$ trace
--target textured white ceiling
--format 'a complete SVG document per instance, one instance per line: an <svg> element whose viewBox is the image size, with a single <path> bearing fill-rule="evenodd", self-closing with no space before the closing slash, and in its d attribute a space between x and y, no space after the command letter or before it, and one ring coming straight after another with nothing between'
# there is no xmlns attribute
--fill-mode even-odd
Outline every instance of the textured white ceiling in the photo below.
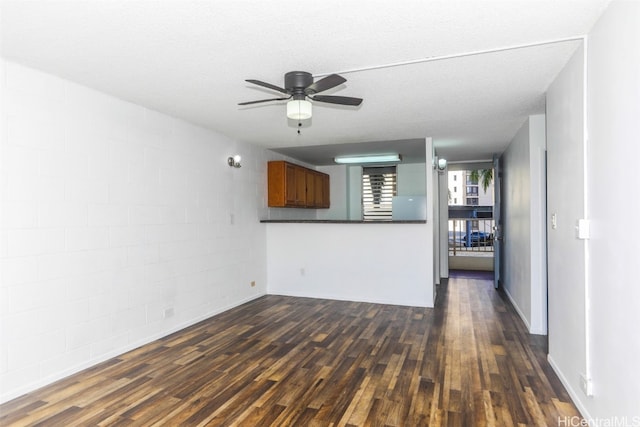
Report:
<svg viewBox="0 0 640 427"><path fill-rule="evenodd" d="M271 147L290 147L433 137L440 154L452 160L484 159L502 151L529 114L544 112L544 92L578 45L576 41L404 66L342 74L349 81L326 94L362 97L365 102L357 108L314 103L314 116L298 136L296 123L286 120L284 102L240 108L236 103L279 95L243 81L249 77L282 86L284 72L298 70L322 74L411 60L585 35L608 4L608 0L568 1L404 1L338 0L306 1L270 0L175 1L2 0L2 56L35 67L159 111L208 127L235 139Z"/></svg>

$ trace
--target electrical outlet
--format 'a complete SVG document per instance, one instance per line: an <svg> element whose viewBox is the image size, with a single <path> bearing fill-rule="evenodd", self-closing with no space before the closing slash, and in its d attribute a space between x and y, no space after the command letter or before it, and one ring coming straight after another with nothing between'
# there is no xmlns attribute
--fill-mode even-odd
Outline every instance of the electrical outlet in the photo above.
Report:
<svg viewBox="0 0 640 427"><path fill-rule="evenodd" d="M256 286L256 282L255 281L251 281L250 283L251 287L255 287Z"/></svg>
<svg viewBox="0 0 640 427"><path fill-rule="evenodd" d="M588 379L585 374L581 374L580 377L580 385L582 390L585 394L585 395L589 397L593 396L593 386L592 381L589 377Z"/></svg>
<svg viewBox="0 0 640 427"><path fill-rule="evenodd" d="M173 316L174 314L174 309L172 308L168 308L164 310L163 314L163 318L169 318Z"/></svg>

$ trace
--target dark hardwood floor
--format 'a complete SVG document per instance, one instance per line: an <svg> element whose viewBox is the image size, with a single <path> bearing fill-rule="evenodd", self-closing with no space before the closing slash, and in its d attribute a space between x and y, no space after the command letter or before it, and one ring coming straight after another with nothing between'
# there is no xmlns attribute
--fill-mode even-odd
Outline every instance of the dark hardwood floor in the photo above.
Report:
<svg viewBox="0 0 640 427"><path fill-rule="evenodd" d="M503 293L493 290L491 276L481 273L455 273L440 289L435 309L276 296L265 296L0 406L0 426L180 425L303 426L441 426L473 426L558 425L559 417L579 416L575 406L546 361L546 338L529 335Z"/></svg>

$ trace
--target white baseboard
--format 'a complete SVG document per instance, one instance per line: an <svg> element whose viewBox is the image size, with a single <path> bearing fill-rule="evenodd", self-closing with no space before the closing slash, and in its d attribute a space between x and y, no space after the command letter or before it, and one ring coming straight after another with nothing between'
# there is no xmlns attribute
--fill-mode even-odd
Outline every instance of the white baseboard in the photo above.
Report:
<svg viewBox="0 0 640 427"><path fill-rule="evenodd" d="M130 343L125 346L86 361L57 373L30 383L0 395L0 404L1 404L25 394L33 391L103 362L118 356L159 339L186 328L211 317L266 295L266 293L254 295L235 302L229 305L215 309L209 312L180 324L160 333L152 335L136 342Z"/></svg>
<svg viewBox="0 0 640 427"><path fill-rule="evenodd" d="M582 416L586 420L590 420L594 419L591 417L582 400L583 398L587 398L580 391L576 391L567 380L563 373L553 359L551 355L547 354L547 360L554 371L569 394L573 402Z"/></svg>
<svg viewBox="0 0 640 427"><path fill-rule="evenodd" d="M547 335L547 330L545 329L532 328L531 324L522 311L511 295L506 287L502 287L504 290L509 300L519 316L525 324L526 327L530 334L539 335Z"/></svg>
<svg viewBox="0 0 640 427"><path fill-rule="evenodd" d="M527 330L531 332L531 326L528 320L514 299L511 295L506 287L502 287L509 300L519 316L525 324Z"/></svg>

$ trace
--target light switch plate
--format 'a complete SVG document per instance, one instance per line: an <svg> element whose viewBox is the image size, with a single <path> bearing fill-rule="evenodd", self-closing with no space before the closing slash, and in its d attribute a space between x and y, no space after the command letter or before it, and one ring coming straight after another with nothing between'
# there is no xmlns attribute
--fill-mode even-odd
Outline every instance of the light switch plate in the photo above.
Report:
<svg viewBox="0 0 640 427"><path fill-rule="evenodd" d="M589 239L590 237L590 227L589 220L585 219L579 219L576 227L578 236L577 234L578 239Z"/></svg>

